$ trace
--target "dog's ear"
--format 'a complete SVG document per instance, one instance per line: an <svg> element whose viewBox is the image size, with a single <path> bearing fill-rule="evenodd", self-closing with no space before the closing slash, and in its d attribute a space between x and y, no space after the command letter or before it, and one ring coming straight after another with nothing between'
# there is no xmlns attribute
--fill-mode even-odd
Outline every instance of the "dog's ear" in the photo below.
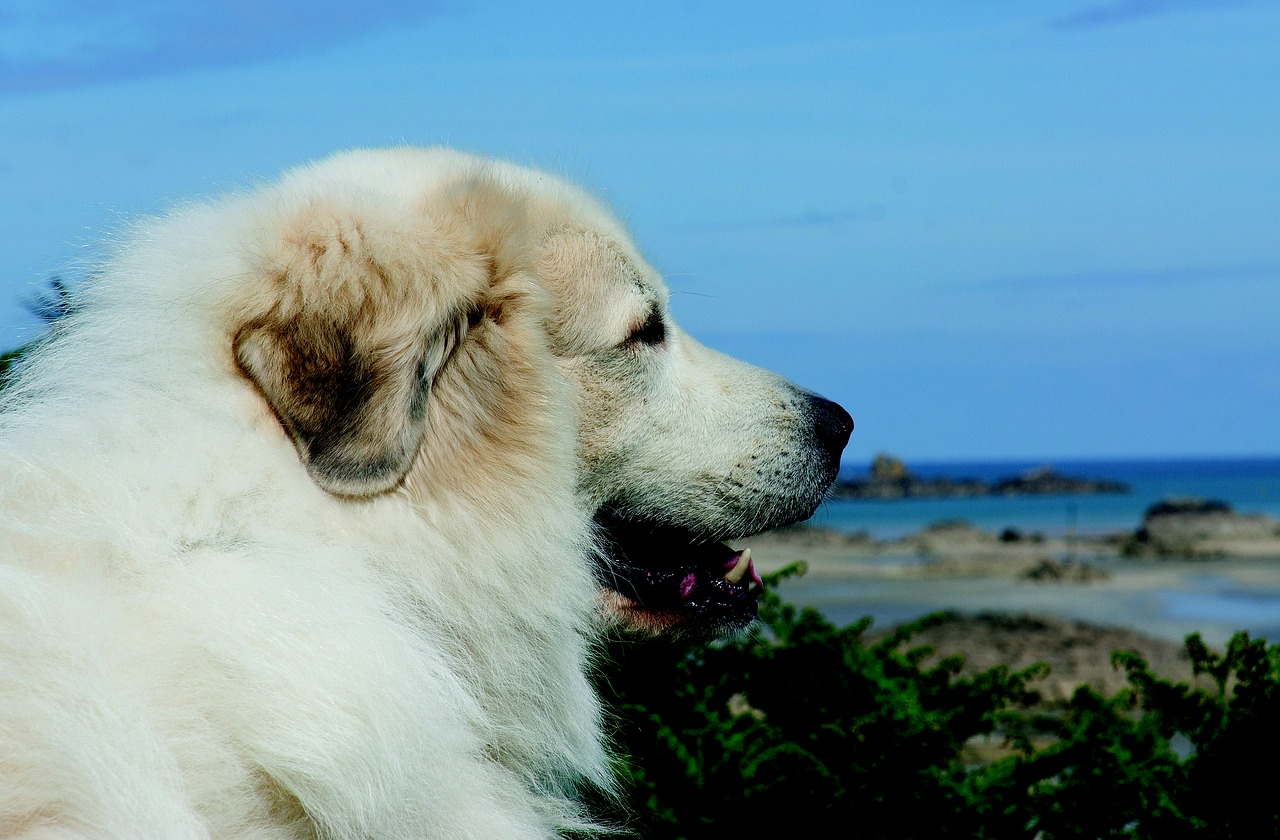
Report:
<svg viewBox="0 0 1280 840"><path fill-rule="evenodd" d="M348 496L371 496L396 488L412 466L426 432L428 400L433 381L467 331L477 301L489 281L489 261L466 243L456 227L447 229L423 216L414 228L402 219L373 224L369 215L310 207L286 232L263 265L264 289L272 290L233 338L234 357L243 372L253 381L287 431L312 479L327 492Z"/></svg>
<svg viewBox="0 0 1280 840"><path fill-rule="evenodd" d="M292 439L312 479L325 490L338 495L364 496L382 493L397 486L413 464L426 428L426 411L432 381L466 329L463 317L399 346L371 344L355 325L340 325L318 318L300 318L285 323L257 325L242 331L235 342L236 359L264 396Z"/></svg>

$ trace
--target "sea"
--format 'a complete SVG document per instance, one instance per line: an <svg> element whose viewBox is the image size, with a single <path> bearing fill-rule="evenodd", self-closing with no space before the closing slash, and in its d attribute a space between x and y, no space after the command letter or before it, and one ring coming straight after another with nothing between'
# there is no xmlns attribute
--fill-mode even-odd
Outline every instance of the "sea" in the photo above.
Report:
<svg viewBox="0 0 1280 840"><path fill-rule="evenodd" d="M1169 497L1195 497L1226 502L1238 513L1263 513L1280 518L1280 456L1265 457L1197 459L931 462L907 463L911 472L923 478L975 478L988 481L1015 476L1040 466L1049 466L1062 475L1091 479L1110 479L1129 485L1130 493L960 498L929 498L894 500L827 500L812 517L810 524L852 533L865 531L878 540L895 539L941 521L962 520L980 528L997 532L1011 527L1028 534L1038 532L1047 536L1092 535L1136 530L1149 506ZM841 478L866 478L869 467L844 466Z"/></svg>

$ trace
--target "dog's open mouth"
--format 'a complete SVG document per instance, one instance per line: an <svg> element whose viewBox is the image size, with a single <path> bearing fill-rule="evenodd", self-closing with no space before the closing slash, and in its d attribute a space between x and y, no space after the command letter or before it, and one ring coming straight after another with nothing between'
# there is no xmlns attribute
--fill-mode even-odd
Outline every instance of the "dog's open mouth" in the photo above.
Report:
<svg viewBox="0 0 1280 840"><path fill-rule="evenodd" d="M683 528L630 519L602 512L596 519L606 556L598 572L610 608L632 629L654 634L712 636L743 628L755 618L763 583L755 568L749 548L737 550L724 543Z"/></svg>

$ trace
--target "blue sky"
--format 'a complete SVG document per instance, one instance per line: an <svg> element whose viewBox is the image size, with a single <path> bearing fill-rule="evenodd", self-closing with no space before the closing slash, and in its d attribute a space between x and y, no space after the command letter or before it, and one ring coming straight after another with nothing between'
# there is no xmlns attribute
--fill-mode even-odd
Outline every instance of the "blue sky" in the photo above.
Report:
<svg viewBox="0 0 1280 840"><path fill-rule="evenodd" d="M446 144L537 165L581 181L615 207L672 287L677 318L704 342L784 373L848 406L858 424L846 458L856 464L883 450L918 460L1280 454L1280 2L1169 0L1006 0L797 3L551 3L148 0L0 0L0 345L17 345L38 328L20 304L52 272L77 277L121 220L269 177L292 165L352 146Z"/></svg>

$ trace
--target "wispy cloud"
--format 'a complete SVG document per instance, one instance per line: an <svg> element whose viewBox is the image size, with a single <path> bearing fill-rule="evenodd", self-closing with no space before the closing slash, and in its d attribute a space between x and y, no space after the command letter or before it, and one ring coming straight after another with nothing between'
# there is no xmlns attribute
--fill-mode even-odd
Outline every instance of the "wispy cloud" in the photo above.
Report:
<svg viewBox="0 0 1280 840"><path fill-rule="evenodd" d="M1132 270L1128 269L998 278L980 282L968 288L985 288L1006 291L1015 290L1034 291L1111 288L1130 288L1208 284L1239 281L1280 281L1280 263L1261 262L1255 263Z"/></svg>
<svg viewBox="0 0 1280 840"><path fill-rule="evenodd" d="M1089 7L1070 15L1050 21L1049 28L1059 30L1078 30L1124 23L1137 19L1193 10L1217 10L1227 7L1247 6L1250 0L1121 0L1116 2Z"/></svg>
<svg viewBox="0 0 1280 840"><path fill-rule="evenodd" d="M10 0L0 7L0 93L39 90L264 60L315 47L337 43L383 27L416 19L432 7L413 0L314 0L304 5L291 0L139 0L126 4L103 3L98 0Z"/></svg>
<svg viewBox="0 0 1280 840"><path fill-rule="evenodd" d="M729 220L721 220L681 225L681 230L709 231L724 230L761 230L782 228L833 227L847 224L881 220L885 217L886 209L884 205L877 203L866 207L836 211L809 210L799 214Z"/></svg>

